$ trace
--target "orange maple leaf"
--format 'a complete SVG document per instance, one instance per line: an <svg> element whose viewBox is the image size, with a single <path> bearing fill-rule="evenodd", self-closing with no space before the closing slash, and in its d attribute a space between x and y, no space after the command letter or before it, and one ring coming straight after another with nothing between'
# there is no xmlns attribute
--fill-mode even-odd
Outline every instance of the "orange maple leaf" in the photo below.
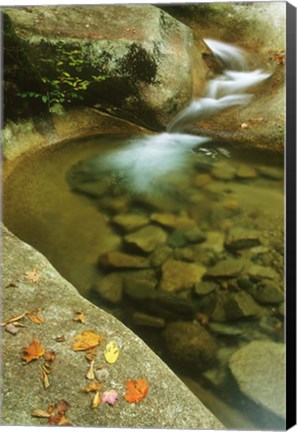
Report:
<svg viewBox="0 0 297 432"><path fill-rule="evenodd" d="M136 382L131 380L126 382L126 386L127 392L124 396L127 401L131 403L134 402L138 403L139 402L144 398L147 393L148 393L149 389L147 381L141 378L138 378Z"/></svg>
<svg viewBox="0 0 297 432"><path fill-rule="evenodd" d="M22 357L22 359L26 361L27 364L33 360L37 359L43 355L45 350L40 345L36 340L33 340L28 347L22 349L22 350L24 353Z"/></svg>
<svg viewBox="0 0 297 432"><path fill-rule="evenodd" d="M93 330L86 330L74 337L71 343L71 346L74 351L78 351L87 350L94 347L98 345L102 342L103 338L103 336L94 332Z"/></svg>

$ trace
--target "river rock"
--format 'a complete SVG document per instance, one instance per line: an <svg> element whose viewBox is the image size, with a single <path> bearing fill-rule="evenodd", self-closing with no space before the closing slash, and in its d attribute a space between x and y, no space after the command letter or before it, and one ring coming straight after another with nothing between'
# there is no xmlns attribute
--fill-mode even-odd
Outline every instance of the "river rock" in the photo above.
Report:
<svg viewBox="0 0 297 432"><path fill-rule="evenodd" d="M221 335L234 336L238 336L242 334L243 333L242 329L241 329L236 326L232 326L232 325L215 322L211 322L208 326L211 331L216 334Z"/></svg>
<svg viewBox="0 0 297 432"><path fill-rule="evenodd" d="M119 215L112 217L112 222L121 227L124 231L128 232L133 231L139 228L141 228L149 223L149 219L145 215L137 214L121 214L123 215Z"/></svg>
<svg viewBox="0 0 297 432"><path fill-rule="evenodd" d="M177 360L185 364L193 367L199 370L207 368L215 361L217 346L214 338L209 334L205 328L195 321L196 322L175 322L168 324L164 332L164 335L168 349L172 356Z"/></svg>
<svg viewBox="0 0 297 432"><path fill-rule="evenodd" d="M97 180L87 182L81 181L83 182L77 182L75 183L72 178L72 182L70 179L70 183L73 191L79 192L94 198L99 198L103 196L108 190L110 186L109 182L105 180L101 180L95 181Z"/></svg>
<svg viewBox="0 0 297 432"><path fill-rule="evenodd" d="M242 228L235 227L230 229L226 238L225 243L226 248L237 251L238 250L244 249L256 246L261 244L260 235L259 231L249 230Z"/></svg>
<svg viewBox="0 0 297 432"><path fill-rule="evenodd" d="M176 248L174 251L173 258L180 261L192 262L196 261L197 252L192 248L190 247L185 247L183 248Z"/></svg>
<svg viewBox="0 0 297 432"><path fill-rule="evenodd" d="M274 269L270 267L265 267L260 265L254 264L252 264L247 267L247 273L250 277L252 279L257 280L268 279L272 280L276 280L280 279L278 274Z"/></svg>
<svg viewBox="0 0 297 432"><path fill-rule="evenodd" d="M279 180L283 178L283 171L281 168L277 168L265 166L259 166L261 167L257 167L257 170L261 176L270 179L275 180Z"/></svg>
<svg viewBox="0 0 297 432"><path fill-rule="evenodd" d="M98 282L93 286L93 290L99 294L103 299L108 301L108 302L116 304L121 302L122 298L123 287L123 283L122 276L116 273L112 273L104 277Z"/></svg>
<svg viewBox="0 0 297 432"><path fill-rule="evenodd" d="M159 328L164 328L165 326L165 322L164 318L157 317L143 313L138 312L134 312L132 316L132 319L134 324L146 327Z"/></svg>
<svg viewBox="0 0 297 432"><path fill-rule="evenodd" d="M285 417L286 411L285 369L285 347L282 343L277 343L261 340L263 341L254 341L236 351L231 357L229 363L229 367L239 386L242 392L258 404L271 411L278 416Z"/></svg>
<svg viewBox="0 0 297 432"><path fill-rule="evenodd" d="M229 294L225 307L226 318L230 320L236 320L242 318L252 317L260 315L262 311L261 307L257 304L249 294L244 291L238 292Z"/></svg>
<svg viewBox="0 0 297 432"><path fill-rule="evenodd" d="M155 289L158 281L154 270L140 270L136 271L127 271L123 274L123 278L125 293L127 290L140 291L147 289Z"/></svg>
<svg viewBox="0 0 297 432"><path fill-rule="evenodd" d="M183 248L187 246L188 244L188 242L185 236L185 234L184 230L178 229L174 229L169 235L167 241L168 245L174 248Z"/></svg>
<svg viewBox="0 0 297 432"><path fill-rule="evenodd" d="M188 230L185 232L185 236L187 240L191 243L201 243L205 241L207 237L206 233L202 232L199 227L195 227L190 230Z"/></svg>
<svg viewBox="0 0 297 432"><path fill-rule="evenodd" d="M151 216L151 221L155 222L165 227L170 228L186 228L193 227L197 224L196 223L193 219L190 218L186 215L177 215L170 213L153 213Z"/></svg>
<svg viewBox="0 0 297 432"><path fill-rule="evenodd" d="M161 246L157 246L150 256L150 263L152 267L159 267L169 258L173 251L174 250L170 247L166 245L159 245Z"/></svg>
<svg viewBox="0 0 297 432"><path fill-rule="evenodd" d="M125 235L124 240L127 244L136 246L144 252L148 253L151 252L159 245L166 242L167 236L165 231L159 227L151 226L151 225L143 228L131 234Z"/></svg>
<svg viewBox="0 0 297 432"><path fill-rule="evenodd" d="M164 263L162 267L162 277L160 285L160 289L165 291L174 292L186 289L192 288L195 284L195 283L200 281L206 270L202 265L192 263L188 263L171 259L170 259Z"/></svg>
<svg viewBox="0 0 297 432"><path fill-rule="evenodd" d="M134 255L131 255L120 252L115 251L111 251L101 255L99 261L100 265L106 268L149 268L149 262L146 258Z"/></svg>
<svg viewBox="0 0 297 432"><path fill-rule="evenodd" d="M281 304L284 300L284 293L277 284L272 281L268 280L264 280L252 288L249 292L258 303L263 304Z"/></svg>
<svg viewBox="0 0 297 432"><path fill-rule="evenodd" d="M229 258L231 259L226 259L218 262L212 267L208 268L204 278L230 278L234 277L239 276L242 271L243 271L245 264L244 260L238 259L233 259Z"/></svg>
<svg viewBox="0 0 297 432"><path fill-rule="evenodd" d="M257 172L252 166L246 165L241 165L237 167L236 172L236 177L240 179L253 179L257 177Z"/></svg>
<svg viewBox="0 0 297 432"><path fill-rule="evenodd" d="M203 249L207 249L212 251L216 253L220 253L224 251L224 245L225 237L224 233L217 231L208 231L207 233L207 237L206 241L199 246Z"/></svg>
<svg viewBox="0 0 297 432"><path fill-rule="evenodd" d="M216 179L226 181L231 180L235 178L236 170L235 166L229 163L224 161L221 161L216 164L215 164L211 170L211 175Z"/></svg>
<svg viewBox="0 0 297 432"><path fill-rule="evenodd" d="M207 295L218 288L220 286L216 283L211 281L203 281L195 284L195 293L200 296L204 296Z"/></svg>
<svg viewBox="0 0 297 432"><path fill-rule="evenodd" d="M203 93L205 84L206 68L200 51L195 47L192 33L190 29L159 8L149 5L102 5L95 7L94 6L56 7L44 6L42 10L46 23L40 18L41 14L38 7L29 12L24 8L6 8L6 12L10 17L14 31L26 53L26 58L40 71L38 76L52 80L56 75L55 68L61 52L69 53L68 66L72 75L93 84L87 86L83 93L84 103L89 106L98 107L98 102L108 111L154 128L165 127L175 115L191 101L194 90L195 95ZM75 68L71 67L71 55L82 62L76 62ZM36 82L32 90L39 87L40 82ZM175 73L168 74L172 67ZM51 62L47 59L58 59ZM70 54L74 51L80 54ZM98 80L92 77L99 76Z"/></svg>

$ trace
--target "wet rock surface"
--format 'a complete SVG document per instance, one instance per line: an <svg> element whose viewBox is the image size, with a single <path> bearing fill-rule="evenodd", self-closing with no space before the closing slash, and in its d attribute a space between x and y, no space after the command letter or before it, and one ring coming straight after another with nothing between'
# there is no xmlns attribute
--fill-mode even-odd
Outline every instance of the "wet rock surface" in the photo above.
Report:
<svg viewBox="0 0 297 432"><path fill-rule="evenodd" d="M124 240L127 244L136 246L144 252L147 253L151 252L159 245L166 242L167 236L166 232L162 229L158 227L152 226L147 226L131 234L124 236Z"/></svg>
<svg viewBox="0 0 297 432"><path fill-rule="evenodd" d="M202 266L197 264L187 263L181 261L173 260L168 260L163 264L162 269L162 276L160 284L160 289L164 291L174 292L193 287L195 283L200 281L202 277L205 272L205 268Z"/></svg>

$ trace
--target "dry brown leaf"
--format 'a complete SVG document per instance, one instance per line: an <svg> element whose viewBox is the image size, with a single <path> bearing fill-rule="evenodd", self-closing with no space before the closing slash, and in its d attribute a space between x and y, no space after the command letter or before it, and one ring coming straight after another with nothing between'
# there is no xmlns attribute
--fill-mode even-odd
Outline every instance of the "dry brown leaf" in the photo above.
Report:
<svg viewBox="0 0 297 432"><path fill-rule="evenodd" d="M56 356L56 355L55 351L48 351L44 353L44 358L46 362L53 362L55 360Z"/></svg>
<svg viewBox="0 0 297 432"><path fill-rule="evenodd" d="M11 334L14 335L18 334L17 333L20 329L16 327L13 323L9 323L9 324L5 326L5 330Z"/></svg>
<svg viewBox="0 0 297 432"><path fill-rule="evenodd" d="M68 409L69 409L70 405L69 403L63 400L59 400L57 403L57 408L58 414L63 415L65 414Z"/></svg>
<svg viewBox="0 0 297 432"><path fill-rule="evenodd" d="M83 313L81 312L76 312L76 316L73 319L73 321L84 323L85 323L85 318Z"/></svg>
<svg viewBox="0 0 297 432"><path fill-rule="evenodd" d="M55 339L56 342L65 342L66 340L66 339L63 335L61 336L57 336Z"/></svg>
<svg viewBox="0 0 297 432"><path fill-rule="evenodd" d="M96 356L97 352L97 347L92 347L94 348L89 349L85 355L85 357L88 361L92 361Z"/></svg>
<svg viewBox="0 0 297 432"><path fill-rule="evenodd" d="M60 418L59 423L58 421L57 425L64 426L74 426L74 424L67 418L65 417L67 416L62 415Z"/></svg>
<svg viewBox="0 0 297 432"><path fill-rule="evenodd" d="M47 375L49 375L51 372L51 368L49 364L48 363L44 363L42 366L42 368Z"/></svg>
<svg viewBox="0 0 297 432"><path fill-rule="evenodd" d="M93 408L97 408L100 404L101 400L100 396L99 391L95 393L92 403L91 407Z"/></svg>
<svg viewBox="0 0 297 432"><path fill-rule="evenodd" d="M22 349L22 350L24 353L22 357L22 359L26 361L27 364L33 360L37 359L43 355L44 353L44 348L41 347L38 341L34 340L33 340L28 347Z"/></svg>
<svg viewBox="0 0 297 432"><path fill-rule="evenodd" d="M37 311L33 311L31 312L27 312L26 315L31 321L37 324L42 324L44 322L44 318L40 316L39 316Z"/></svg>
<svg viewBox="0 0 297 432"><path fill-rule="evenodd" d="M80 351L95 347L101 343L103 339L103 336L94 332L93 330L86 330L81 333L74 337L74 338L71 343L71 346L74 351Z"/></svg>
<svg viewBox="0 0 297 432"><path fill-rule="evenodd" d="M51 413L47 411L40 409L36 409L32 411L31 415L32 417L45 418L49 418L51 415Z"/></svg>
<svg viewBox="0 0 297 432"><path fill-rule="evenodd" d="M22 313L22 314L15 317L13 317L9 319L3 323L2 322L1 326L5 326L10 323L16 322L20 320L25 316L27 312L26 312Z"/></svg>
<svg viewBox="0 0 297 432"><path fill-rule="evenodd" d="M94 370L94 359L93 359L90 364L90 366L88 370L87 375L86 374L87 379L91 380L95 379Z"/></svg>
<svg viewBox="0 0 297 432"><path fill-rule="evenodd" d="M95 392L93 391L97 392L100 391L101 388L103 384L97 381L95 381L91 383L83 389L83 391L88 393L89 392Z"/></svg>
<svg viewBox="0 0 297 432"><path fill-rule="evenodd" d="M35 268L31 271L29 271L25 272L25 279L26 279L34 283L37 283L39 281L40 277L40 275Z"/></svg>

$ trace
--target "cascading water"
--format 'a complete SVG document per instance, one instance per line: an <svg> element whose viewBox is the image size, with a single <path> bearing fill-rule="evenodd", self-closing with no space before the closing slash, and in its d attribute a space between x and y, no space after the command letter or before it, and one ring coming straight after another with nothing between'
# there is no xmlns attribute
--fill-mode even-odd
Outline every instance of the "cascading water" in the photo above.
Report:
<svg viewBox="0 0 297 432"><path fill-rule="evenodd" d="M269 77L271 75L260 70L247 71L247 62L243 51L231 45L206 38L206 43L225 69L223 74L209 82L205 97L195 100L177 115L168 126L166 132L153 136L145 136L131 140L125 148L110 153L104 157L98 158L95 163L98 170L113 172L118 179L122 179L126 187L133 193L147 194L155 190L157 180L160 184L161 178L170 173L187 167L191 157L191 150L210 140L210 138L186 134L182 133L183 127L189 123L215 114L230 107L248 104L254 95L245 92Z"/></svg>

